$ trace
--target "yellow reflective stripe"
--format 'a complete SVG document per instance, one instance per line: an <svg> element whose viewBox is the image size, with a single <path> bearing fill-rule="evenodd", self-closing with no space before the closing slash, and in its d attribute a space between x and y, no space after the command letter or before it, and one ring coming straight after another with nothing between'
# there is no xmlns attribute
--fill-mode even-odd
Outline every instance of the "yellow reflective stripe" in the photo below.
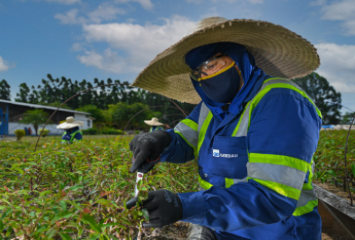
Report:
<svg viewBox="0 0 355 240"><path fill-rule="evenodd" d="M225 187L228 188L232 186L233 184L234 186L234 182L233 179L225 178Z"/></svg>
<svg viewBox="0 0 355 240"><path fill-rule="evenodd" d="M296 209L293 214L293 216L300 216L313 211L314 207L318 206L318 198L317 200L313 200L308 202L305 206L303 206L296 208Z"/></svg>
<svg viewBox="0 0 355 240"><path fill-rule="evenodd" d="M313 188L312 184L313 174L312 169L313 159L313 157L309 166L309 172L308 183L304 183L303 188L302 186L302 190L312 190Z"/></svg>
<svg viewBox="0 0 355 240"><path fill-rule="evenodd" d="M244 115L246 111L251 103L251 102L250 100L244 109L241 116L240 117L238 121L238 123L231 136L234 137L236 134L239 128L242 121Z"/></svg>
<svg viewBox="0 0 355 240"><path fill-rule="evenodd" d="M213 116L213 115L210 110L201 128L199 133L198 142L197 152L198 154L203 143L207 130L208 127Z"/></svg>
<svg viewBox="0 0 355 240"><path fill-rule="evenodd" d="M249 113L249 125L250 123L251 115L253 111L253 110L261 99L265 96L264 95L274 88L285 88L290 89L297 92L307 99L312 103L316 110L318 115L322 118L322 115L320 111L316 106L312 100L310 99L306 93L293 86L289 84L283 83L275 83L267 86L262 90L252 99L251 104L252 104L251 109ZM268 80L264 82L264 83L269 81L273 79L268 79Z"/></svg>
<svg viewBox="0 0 355 240"><path fill-rule="evenodd" d="M295 158L287 156L280 155L266 154L254 153L250 153L249 156L249 162L260 163L265 163L281 165L294 168L306 173L307 173L310 164L302 160Z"/></svg>
<svg viewBox="0 0 355 240"><path fill-rule="evenodd" d="M181 132L175 130L174 132L184 139L185 142L194 149L195 154L197 157L196 152L196 146L192 145L184 136Z"/></svg>
<svg viewBox="0 0 355 240"><path fill-rule="evenodd" d="M206 181L201 178L199 174L198 175L198 180L200 184L200 186L206 190L210 189L213 185Z"/></svg>
<svg viewBox="0 0 355 240"><path fill-rule="evenodd" d="M254 178L249 178L248 176L247 180L251 179L259 183L264 186L269 188L273 190L281 195L297 200L299 199L301 192L301 190L296 189L282 184L270 181L267 181Z"/></svg>
<svg viewBox="0 0 355 240"><path fill-rule="evenodd" d="M198 131L198 124L192 120L190 119L185 119L181 121L179 121L183 123L195 131Z"/></svg>

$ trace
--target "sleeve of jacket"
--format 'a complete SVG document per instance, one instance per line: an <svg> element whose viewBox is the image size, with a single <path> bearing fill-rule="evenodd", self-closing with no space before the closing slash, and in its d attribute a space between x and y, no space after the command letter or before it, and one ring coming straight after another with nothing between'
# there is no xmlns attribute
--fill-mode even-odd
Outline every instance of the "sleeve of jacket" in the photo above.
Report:
<svg viewBox="0 0 355 240"><path fill-rule="evenodd" d="M199 114L201 106L200 102L194 109L186 118L178 123L174 130L167 130L171 137L171 141L168 147L164 151L161 156L161 161L164 162L164 161L176 163L183 163L191 160L195 158L196 154L197 143L198 137L198 122Z"/></svg>
<svg viewBox="0 0 355 240"><path fill-rule="evenodd" d="M321 124L321 120L312 104L308 100L298 93L288 89L272 89L260 101L252 113L247 139L249 155L249 161L247 165L248 173L248 182L234 184L229 188L213 187L206 191L179 194L183 207L183 221L202 225L222 231L234 231L278 222L292 215L296 208L303 184L305 182L309 164L316 149L319 136L319 131Z"/></svg>
<svg viewBox="0 0 355 240"><path fill-rule="evenodd" d="M82 140L82 134L79 132L75 134L74 139L77 140Z"/></svg>

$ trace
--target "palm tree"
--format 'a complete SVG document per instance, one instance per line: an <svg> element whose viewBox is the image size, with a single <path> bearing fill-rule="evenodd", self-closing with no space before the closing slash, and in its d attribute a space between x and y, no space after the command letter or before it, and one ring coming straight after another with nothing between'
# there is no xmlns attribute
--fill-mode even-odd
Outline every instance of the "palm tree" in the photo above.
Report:
<svg viewBox="0 0 355 240"><path fill-rule="evenodd" d="M27 110L23 118L18 122L28 124L33 124L36 134L36 136L38 136L37 131L38 133L38 128L39 124L43 124L46 123L49 114L45 112L41 109L37 109L33 110Z"/></svg>

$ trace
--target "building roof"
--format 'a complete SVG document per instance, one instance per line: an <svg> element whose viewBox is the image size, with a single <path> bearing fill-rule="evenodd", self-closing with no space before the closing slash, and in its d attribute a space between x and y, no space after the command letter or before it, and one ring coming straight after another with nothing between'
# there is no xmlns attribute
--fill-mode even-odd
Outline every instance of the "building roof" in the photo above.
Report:
<svg viewBox="0 0 355 240"><path fill-rule="evenodd" d="M42 105L27 103L17 102L7 101L9 100L4 100L0 99L0 103L4 103L16 105L28 107L32 108L43 109L56 110L57 108L58 107L54 107ZM58 111L74 113L84 114L86 115L90 115L90 113L78 111L62 108L61 107Z"/></svg>

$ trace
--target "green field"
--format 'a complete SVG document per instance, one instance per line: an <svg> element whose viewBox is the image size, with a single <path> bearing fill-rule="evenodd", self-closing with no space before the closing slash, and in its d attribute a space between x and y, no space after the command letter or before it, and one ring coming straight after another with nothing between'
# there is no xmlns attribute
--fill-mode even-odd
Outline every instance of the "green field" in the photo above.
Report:
<svg viewBox="0 0 355 240"><path fill-rule="evenodd" d="M60 137L48 137L41 139L36 152L34 152L36 138L28 137L19 142L0 142L0 186L1 201L0 206L0 235L3 239L22 236L26 239L111 239L128 238L138 231L137 227L143 218L142 213L138 209L126 210L123 203L133 196L136 175L128 173L131 163L132 155L128 148L128 144L132 137L123 136L119 137L95 136L85 136L83 142L70 145L60 145ZM164 163L158 164L152 172L145 175L144 184L140 186L142 197L150 190L165 188L177 192L197 191L196 163L193 161L185 165Z"/></svg>
<svg viewBox="0 0 355 240"><path fill-rule="evenodd" d="M131 163L132 155L128 148L128 144L133 136L121 136L115 137L103 136L84 136L83 142L70 145L60 145L60 137L49 136L41 139L35 153L34 149L37 138L27 137L20 141L0 141L0 193L1 197L0 210L0 235L3 240L21 236L26 239L128 239L136 233L144 214L137 209L127 210L123 204L134 195L135 175L128 172ZM343 181L344 173L344 149L347 131L322 131L317 151L314 156L316 171L314 177L323 182L332 180ZM184 165L164 163L158 164L152 172L145 175L144 184L140 186L143 198L147 191L165 188L175 192L197 191L196 162L192 161ZM355 136L350 135L347 155L348 171L353 182L355 170Z"/></svg>

